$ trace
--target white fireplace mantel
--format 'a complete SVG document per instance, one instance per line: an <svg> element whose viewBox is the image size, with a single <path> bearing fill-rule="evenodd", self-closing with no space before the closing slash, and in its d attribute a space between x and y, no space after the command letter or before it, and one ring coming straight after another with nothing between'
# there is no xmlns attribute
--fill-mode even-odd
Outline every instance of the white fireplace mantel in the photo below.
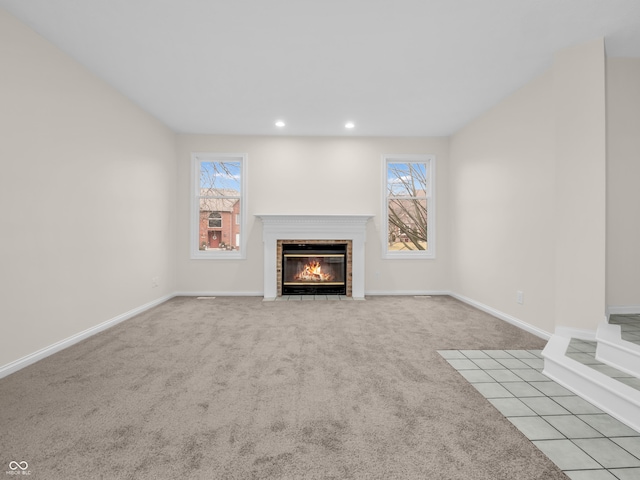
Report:
<svg viewBox="0 0 640 480"><path fill-rule="evenodd" d="M352 297L364 299L364 281L365 263L364 246L366 238L366 226L368 221L374 215L255 215L263 222L264 262L264 297L268 299L277 297L277 240L352 240Z"/></svg>

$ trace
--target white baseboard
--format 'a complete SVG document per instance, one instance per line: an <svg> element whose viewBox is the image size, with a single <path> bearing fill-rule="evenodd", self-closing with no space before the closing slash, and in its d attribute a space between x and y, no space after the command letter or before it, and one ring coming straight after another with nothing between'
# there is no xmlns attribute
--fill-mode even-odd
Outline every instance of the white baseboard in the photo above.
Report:
<svg viewBox="0 0 640 480"><path fill-rule="evenodd" d="M102 331L107 329L123 321L127 320L168 300L175 296L170 294L133 309L74 335L5 365L0 367L0 378L7 376L38 361L64 349Z"/></svg>
<svg viewBox="0 0 640 480"><path fill-rule="evenodd" d="M207 291L180 291L178 292L174 292L173 297L183 296L190 297L215 297L246 296L264 297L264 292L223 292L215 291L217 292Z"/></svg>
<svg viewBox="0 0 640 480"><path fill-rule="evenodd" d="M375 290L371 291L366 291L364 296L427 296L450 295L450 291L439 290L435 291L413 290L405 290L401 291L395 290L391 291L383 290ZM186 296L190 297L195 296L200 296L204 297L211 296L221 297L240 296L252 296L263 297L265 292L232 292L190 291L182 291L180 292L175 292L173 296Z"/></svg>
<svg viewBox="0 0 640 480"><path fill-rule="evenodd" d="M545 340L549 340L552 336L551 333L545 331L539 328L529 324L517 318L512 316L469 298L449 291L449 295L463 302L502 320L507 322L539 337Z"/></svg>
<svg viewBox="0 0 640 480"><path fill-rule="evenodd" d="M364 296L433 296L450 295L450 292L438 290L434 291L414 290L393 291L379 290L373 290L371 291L366 291Z"/></svg>
<svg viewBox="0 0 640 480"><path fill-rule="evenodd" d="M607 309L609 315L614 314L640 314L640 306L636 305L637 306L630 305L632 306L608 306Z"/></svg>
<svg viewBox="0 0 640 480"><path fill-rule="evenodd" d="M596 331L581 329L570 327L558 326L555 330L555 335L565 338L573 338L588 341L596 341Z"/></svg>
<svg viewBox="0 0 640 480"><path fill-rule="evenodd" d="M179 291L148 303L124 313L47 347L0 367L0 379L70 346L158 305L178 296L199 297L246 296L264 297L264 292L241 292ZM551 334L516 318L476 301L449 291L439 290L427 291L421 290L413 291L367 291L364 295L375 296L389 295L404 296L430 296L449 295L459 300L544 339L549 340Z"/></svg>

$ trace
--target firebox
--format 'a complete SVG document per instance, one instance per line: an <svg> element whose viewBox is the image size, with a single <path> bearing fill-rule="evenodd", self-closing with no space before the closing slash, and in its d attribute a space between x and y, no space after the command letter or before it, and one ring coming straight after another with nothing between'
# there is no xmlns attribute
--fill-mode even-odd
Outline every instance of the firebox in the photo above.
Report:
<svg viewBox="0 0 640 480"><path fill-rule="evenodd" d="M295 294L309 295L316 294L346 294L346 260L347 244L311 244L297 243L295 244L282 244L282 294L286 295Z"/></svg>

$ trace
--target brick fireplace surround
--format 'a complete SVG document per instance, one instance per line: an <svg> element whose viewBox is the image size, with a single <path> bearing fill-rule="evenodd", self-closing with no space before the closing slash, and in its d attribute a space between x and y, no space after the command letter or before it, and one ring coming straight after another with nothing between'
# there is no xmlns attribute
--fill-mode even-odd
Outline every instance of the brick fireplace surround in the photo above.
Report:
<svg viewBox="0 0 640 480"><path fill-rule="evenodd" d="M365 265L364 246L366 238L366 224L373 215L256 215L263 222L264 262L264 299L272 299L281 294L282 243L347 243L348 247L347 258L347 295L357 299L364 299L364 277Z"/></svg>

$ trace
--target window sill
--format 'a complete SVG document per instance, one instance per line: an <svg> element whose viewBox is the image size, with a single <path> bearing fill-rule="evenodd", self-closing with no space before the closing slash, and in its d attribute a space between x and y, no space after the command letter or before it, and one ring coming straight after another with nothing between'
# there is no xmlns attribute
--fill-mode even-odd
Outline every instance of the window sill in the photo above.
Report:
<svg viewBox="0 0 640 480"><path fill-rule="evenodd" d="M394 259L403 260L431 260L435 259L435 253L427 252L394 252L390 253L385 251L382 256L383 259L396 260Z"/></svg>
<svg viewBox="0 0 640 480"><path fill-rule="evenodd" d="M192 252L190 258L194 260L242 260L246 259L246 255L242 252L226 251L220 251L209 250L205 251Z"/></svg>

